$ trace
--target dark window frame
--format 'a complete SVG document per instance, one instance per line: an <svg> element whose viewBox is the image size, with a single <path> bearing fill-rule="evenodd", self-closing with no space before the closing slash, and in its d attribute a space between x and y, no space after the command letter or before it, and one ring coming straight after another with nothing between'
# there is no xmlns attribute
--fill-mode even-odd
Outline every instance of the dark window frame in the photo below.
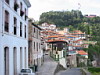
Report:
<svg viewBox="0 0 100 75"><path fill-rule="evenodd" d="M37 44L37 52L38 50L38 42Z"/></svg>
<svg viewBox="0 0 100 75"><path fill-rule="evenodd" d="M8 5L10 2L10 0L5 0L5 1Z"/></svg>
<svg viewBox="0 0 100 75"><path fill-rule="evenodd" d="M4 31L9 32L9 13L6 9L5 11L5 20Z"/></svg>
<svg viewBox="0 0 100 75"><path fill-rule="evenodd" d="M23 9L23 5L21 1L20 4L20 16L22 17L24 14L25 12L21 9Z"/></svg>
<svg viewBox="0 0 100 75"><path fill-rule="evenodd" d="M22 22L20 22L20 37L22 37Z"/></svg>
<svg viewBox="0 0 100 75"><path fill-rule="evenodd" d="M25 29L24 33L25 32L24 36L25 34L25 39L26 37L26 24L25 27L24 31Z"/></svg>
<svg viewBox="0 0 100 75"><path fill-rule="evenodd" d="M14 35L17 35L17 19L18 18L14 17Z"/></svg>
<svg viewBox="0 0 100 75"><path fill-rule="evenodd" d="M17 0L14 0L14 9L17 13L17 9L19 8L19 3L18 5Z"/></svg>
<svg viewBox="0 0 100 75"><path fill-rule="evenodd" d="M35 48L35 41L34 43L34 50Z"/></svg>
<svg viewBox="0 0 100 75"><path fill-rule="evenodd" d="M35 34L35 30L36 30L34 26L34 32Z"/></svg>

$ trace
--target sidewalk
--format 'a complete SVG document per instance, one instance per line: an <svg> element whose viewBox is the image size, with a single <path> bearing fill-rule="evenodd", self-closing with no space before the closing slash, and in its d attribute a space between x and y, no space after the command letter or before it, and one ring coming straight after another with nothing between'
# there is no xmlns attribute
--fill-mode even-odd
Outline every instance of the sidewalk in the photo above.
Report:
<svg viewBox="0 0 100 75"><path fill-rule="evenodd" d="M44 62L42 66L38 68L38 73L37 71L36 75L54 75L54 72L57 66L57 62L55 62L51 57L50 59L49 55L45 55L44 58Z"/></svg>

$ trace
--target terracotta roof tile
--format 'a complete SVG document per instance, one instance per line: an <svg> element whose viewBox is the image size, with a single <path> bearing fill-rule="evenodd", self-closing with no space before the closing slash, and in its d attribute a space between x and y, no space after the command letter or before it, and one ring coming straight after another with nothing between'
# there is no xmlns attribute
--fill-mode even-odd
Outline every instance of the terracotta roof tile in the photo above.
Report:
<svg viewBox="0 0 100 75"><path fill-rule="evenodd" d="M82 50L76 52L78 52L78 54L83 55L88 55L88 53Z"/></svg>

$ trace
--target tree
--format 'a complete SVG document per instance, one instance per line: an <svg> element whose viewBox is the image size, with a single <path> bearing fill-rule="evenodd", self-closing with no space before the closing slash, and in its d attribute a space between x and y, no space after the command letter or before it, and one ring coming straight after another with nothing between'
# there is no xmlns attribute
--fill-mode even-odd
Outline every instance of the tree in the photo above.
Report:
<svg viewBox="0 0 100 75"><path fill-rule="evenodd" d="M98 43L95 45L89 45L89 48L87 49L89 54L89 58L92 60L96 60L97 61L97 65L100 66L100 42L96 42Z"/></svg>
<svg viewBox="0 0 100 75"><path fill-rule="evenodd" d="M83 17L82 13L80 13L82 12L77 10L74 10L70 11L51 11L43 13L40 15L40 23L39 21L40 24L44 22L51 23L55 24L60 27L60 26L64 25L63 26L75 25L74 24L80 23Z"/></svg>

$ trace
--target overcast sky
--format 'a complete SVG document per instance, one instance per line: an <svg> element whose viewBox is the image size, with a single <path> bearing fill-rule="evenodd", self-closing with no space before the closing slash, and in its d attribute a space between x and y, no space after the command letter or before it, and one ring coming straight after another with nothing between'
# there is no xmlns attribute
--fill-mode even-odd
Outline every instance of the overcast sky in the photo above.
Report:
<svg viewBox="0 0 100 75"><path fill-rule="evenodd" d="M34 18L35 20L39 20L40 15L44 12L47 12L52 10L57 11L65 11L69 10L69 11L73 9L76 10L78 9L82 11L83 14L93 14L100 15L100 0L29 0L32 6L29 8L29 16L30 18Z"/></svg>

